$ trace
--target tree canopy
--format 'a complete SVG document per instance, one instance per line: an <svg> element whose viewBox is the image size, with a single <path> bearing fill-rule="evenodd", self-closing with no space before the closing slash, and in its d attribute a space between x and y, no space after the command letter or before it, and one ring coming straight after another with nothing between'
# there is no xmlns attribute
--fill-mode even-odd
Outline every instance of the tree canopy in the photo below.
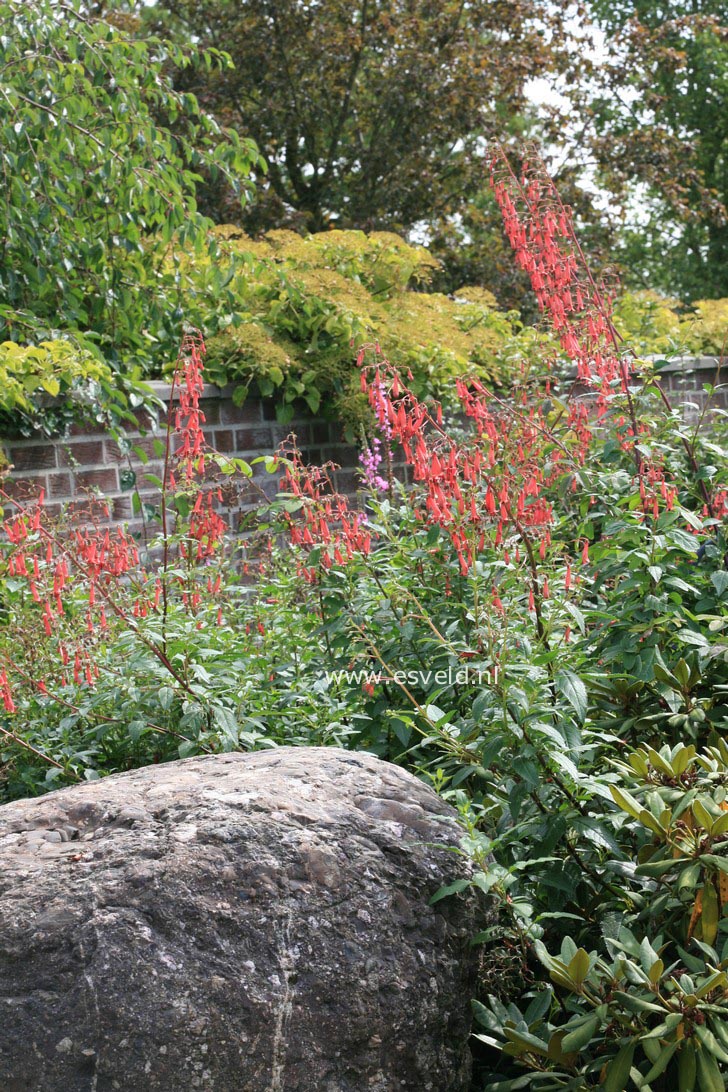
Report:
<svg viewBox="0 0 728 1092"><path fill-rule="evenodd" d="M208 183L200 195L204 209L220 222L238 221L253 233L279 227L316 231L332 227L400 231L431 239L445 267L441 286L452 291L473 275L510 303L520 291L503 261L499 230L483 186L482 156L487 139L517 137L529 130L561 146L568 164L558 177L594 222L599 207L578 184L578 165L597 163L598 181L620 212L590 232L595 259L611 245L633 283L659 286L691 299L727 293L726 272L728 177L726 173L728 32L725 0L666 0L594 0L573 10L538 0L447 2L424 0L362 0L358 3L249 0L162 0L151 10L151 23L178 38L230 51L234 67L212 71L187 69L176 77L178 86L194 91L223 124L257 140L269 172L259 178L256 199L241 213L232 211L225 182ZM559 117L530 103L527 82L536 76L564 89L572 109ZM607 33L605 58L591 59L576 41L591 19Z"/></svg>
<svg viewBox="0 0 728 1092"><path fill-rule="evenodd" d="M601 85L586 115L587 125L594 125L590 147L595 151L605 187L620 197L634 184L641 184L642 214L624 233L623 264L636 277L688 298L728 295L728 4L721 0L598 0L593 0L593 14L608 33L613 55L595 73Z"/></svg>
<svg viewBox="0 0 728 1092"><path fill-rule="evenodd" d="M455 206L482 182L484 142L514 125L526 108L525 81L565 64L563 18L547 0L448 0L331 0L317 5L294 0L163 0L151 11L157 26L231 53L233 68L184 71L178 83L196 92L221 122L254 139L266 158L267 176L260 178L256 201L242 220L249 229L290 226L317 231L332 225L344 228L406 230ZM208 193L220 220L229 219L221 193Z"/></svg>
<svg viewBox="0 0 728 1092"><path fill-rule="evenodd" d="M596 181L624 207L640 185L641 217L616 223L617 255L633 285L666 289L690 301L728 294L727 148L728 20L727 1L696 0L687 14L681 0L590 0L589 14L607 30L608 46L604 62L579 55L568 13L550 0L361 0L353 6L340 0L162 0L131 15L126 0L91 5L84 0L0 0L0 222L4 259L0 267L0 340L42 342L64 336L127 370L151 373L172 357L184 318L215 334L222 316L240 314L241 256L211 229L211 220L238 225L252 241L284 228L305 234L336 231L396 232L410 243L426 241L432 258L429 286L440 300L472 284L494 291L501 308L518 305L525 320L535 317L503 237L483 166L488 141L538 135L565 151L559 175L560 190L577 209L590 209L579 175L585 158L596 155ZM529 80L540 75L575 94L570 122L529 102ZM608 234L591 205L585 244L591 256L607 250Z"/></svg>
<svg viewBox="0 0 728 1092"><path fill-rule="evenodd" d="M91 16L78 0L0 0L0 160L3 182L0 194L0 234L4 253L0 265L0 339L42 338L54 329L74 332L115 359L148 354L154 346L174 344L182 318L178 307L179 277L164 255L173 237L192 248L208 246L207 223L197 210L194 191L202 168L213 177L222 176L239 200L246 197L251 167L258 157L253 145L233 132L223 134L217 121L201 109L193 95L173 89L167 73L172 64L181 69L191 63L190 53L154 37L141 38L126 27L123 17L111 21ZM205 51L199 59L211 70L228 64L220 53Z"/></svg>

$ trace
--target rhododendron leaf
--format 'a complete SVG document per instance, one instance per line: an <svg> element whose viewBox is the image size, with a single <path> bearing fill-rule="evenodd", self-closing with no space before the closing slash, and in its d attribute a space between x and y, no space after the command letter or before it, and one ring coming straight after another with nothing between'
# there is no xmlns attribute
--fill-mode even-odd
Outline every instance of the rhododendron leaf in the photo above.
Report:
<svg viewBox="0 0 728 1092"><path fill-rule="evenodd" d="M584 720L586 716L588 705L587 691L583 681L572 671L560 671L555 675L554 682L559 691L572 707L580 721Z"/></svg>

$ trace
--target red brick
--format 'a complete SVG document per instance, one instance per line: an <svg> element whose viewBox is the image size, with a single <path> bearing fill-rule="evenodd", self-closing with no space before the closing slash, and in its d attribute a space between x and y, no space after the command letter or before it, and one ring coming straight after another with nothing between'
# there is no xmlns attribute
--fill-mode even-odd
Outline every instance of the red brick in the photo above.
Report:
<svg viewBox="0 0 728 1092"><path fill-rule="evenodd" d="M335 464L340 467L344 467L349 460L347 458L348 453L346 448L335 446L329 446L322 449L322 463L326 463L330 462Z"/></svg>
<svg viewBox="0 0 728 1092"><path fill-rule="evenodd" d="M136 462L132 462L132 468L136 474L136 480L138 488L149 488L152 484L149 480L150 475L161 479L163 476L163 462L151 462L144 464ZM159 488L155 484L154 488Z"/></svg>
<svg viewBox="0 0 728 1092"><path fill-rule="evenodd" d="M59 447L58 456L58 465L62 467L80 468L87 467L104 463L104 446L102 440L77 441Z"/></svg>
<svg viewBox="0 0 728 1092"><path fill-rule="evenodd" d="M334 477L336 490L346 495L353 496L361 486L361 478L358 473L351 470L343 470L336 473Z"/></svg>
<svg viewBox="0 0 728 1092"><path fill-rule="evenodd" d="M132 411L134 417L141 432L146 433L154 428L158 427L157 422L164 424L166 417L166 406L157 408L154 413L144 408Z"/></svg>
<svg viewBox="0 0 728 1092"><path fill-rule="evenodd" d="M145 526L144 521L140 519L137 519L132 521L128 521L127 528L130 534L138 540L143 542Z"/></svg>
<svg viewBox="0 0 728 1092"><path fill-rule="evenodd" d="M47 484L45 475L31 475L33 476L13 477L8 478L3 484L3 488L5 492L11 498L18 501L27 501L37 497L41 489L46 490Z"/></svg>
<svg viewBox="0 0 728 1092"><path fill-rule="evenodd" d="M273 445L277 446L286 439L293 433L299 446L304 446L312 441L312 430L308 424L299 420L294 420L287 424L276 424L271 427Z"/></svg>
<svg viewBox="0 0 728 1092"><path fill-rule="evenodd" d="M270 453L273 449L273 444L270 426L261 426L257 428L237 429L235 436L235 450L239 452L254 452L262 454Z"/></svg>
<svg viewBox="0 0 728 1092"><path fill-rule="evenodd" d="M45 441L36 445L25 447L11 447L10 452L10 461L16 471L38 470L55 468L57 464L56 459L56 449L53 444Z"/></svg>
<svg viewBox="0 0 728 1092"><path fill-rule="evenodd" d="M332 437L332 427L326 422L316 422L311 427L311 433L313 442L319 444L327 444Z"/></svg>
<svg viewBox="0 0 728 1092"><path fill-rule="evenodd" d="M131 497L137 493L144 504L155 505L159 503L160 499L160 493L159 488L147 482L139 481L137 490L133 493L125 494Z"/></svg>
<svg viewBox="0 0 728 1092"><path fill-rule="evenodd" d="M74 422L71 425L67 433L72 437L83 435L87 435L92 426L86 423Z"/></svg>
<svg viewBox="0 0 728 1092"><path fill-rule="evenodd" d="M229 453L235 451L235 443L233 429L216 429L212 435L211 440L211 445L220 452Z"/></svg>
<svg viewBox="0 0 728 1092"><path fill-rule="evenodd" d="M323 460L322 457L322 452L320 448L312 447L313 448L306 447L301 453L303 461L307 466L320 466Z"/></svg>
<svg viewBox="0 0 728 1092"><path fill-rule="evenodd" d="M116 468L103 469L78 472L75 476L76 485L78 489L98 489L104 493L116 492L119 488L118 476Z"/></svg>
<svg viewBox="0 0 728 1092"><path fill-rule="evenodd" d="M112 516L114 521L124 521L129 519L132 515L132 507L131 496L127 495L119 497L114 497L112 501Z"/></svg>
<svg viewBox="0 0 728 1092"><path fill-rule="evenodd" d="M71 496L73 491L73 484L71 474L65 473L53 473L49 474L47 479L49 496L59 498Z"/></svg>
<svg viewBox="0 0 728 1092"><path fill-rule="evenodd" d="M109 440L104 441L104 449L103 460L106 464L111 463L115 463L126 462L127 456L120 449L115 441Z"/></svg>
<svg viewBox="0 0 728 1092"><path fill-rule="evenodd" d="M207 425L217 425L220 421L220 413L221 403L219 399L204 399L200 401L200 406L204 414Z"/></svg>
<svg viewBox="0 0 728 1092"><path fill-rule="evenodd" d="M225 401L220 404L220 422L224 424L255 424L261 422L261 413L260 402L257 400L248 400L241 406L236 406L230 401Z"/></svg>
<svg viewBox="0 0 728 1092"><path fill-rule="evenodd" d="M150 458L155 457L154 444L157 439L163 443L163 437L151 434L144 437L131 434L127 438L129 446L128 453L122 452L116 442L109 439L105 440L103 461L106 465L113 463L126 463L129 459L134 464L140 463L139 457L134 449L139 448Z"/></svg>

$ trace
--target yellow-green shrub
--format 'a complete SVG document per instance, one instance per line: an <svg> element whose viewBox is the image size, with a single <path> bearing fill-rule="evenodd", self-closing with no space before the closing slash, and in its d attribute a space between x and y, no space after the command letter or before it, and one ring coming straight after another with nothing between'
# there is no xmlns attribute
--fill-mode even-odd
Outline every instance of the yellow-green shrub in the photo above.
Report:
<svg viewBox="0 0 728 1092"><path fill-rule="evenodd" d="M3 430L24 432L43 431L49 434L63 432L71 421L80 418L91 418L114 427L125 419L133 421L128 408L130 394L138 405L148 396L146 390L131 377L118 375L106 362L91 351L63 338L56 338L29 345L8 341L0 343L0 426Z"/></svg>
<svg viewBox="0 0 728 1092"><path fill-rule="evenodd" d="M509 364L517 355L542 354L543 346L524 330L517 312L501 313L492 294L481 288L465 288L452 297L424 291L438 264L425 248L409 244L390 232L334 231L303 237L288 231L275 231L256 241L232 226L215 227L220 259L177 257L182 273L194 282L197 307L202 296L216 302L206 362L207 378L220 385L235 383L237 400L242 400L250 389L279 398L279 415L283 421L291 417L295 400L301 399L316 413L324 400L352 427L359 416L355 354L360 345L378 342L383 352L413 374L412 384L419 394L432 392L447 399L453 390L453 377L472 372L491 381L508 380Z"/></svg>
<svg viewBox="0 0 728 1092"><path fill-rule="evenodd" d="M618 331L625 339L626 343L642 355L662 354L717 355L724 353L728 344L728 299L696 301L690 309L678 301L662 296L658 292L645 291L623 293L616 303L614 321Z"/></svg>
<svg viewBox="0 0 728 1092"><path fill-rule="evenodd" d="M194 254L179 252L170 257L179 272L185 314L202 325L208 337L207 378L220 386L234 384L236 400L242 401L251 390L276 398L281 421L291 420L295 401L305 401L313 413L323 408L346 423L350 435L357 431L363 415L354 360L359 347L373 342L406 373L412 373L411 385L419 397L431 393L447 403L452 396L454 378L467 373L506 387L515 375L522 382L523 365L562 355L554 340L538 328L524 326L518 313L499 311L494 295L482 287L466 286L451 296L426 291L439 264L425 247L409 244L393 233L334 230L304 237L287 230L272 231L259 240L248 237L239 227L224 225L211 229L215 245ZM690 312L678 302L651 291L625 292L616 303L614 325L639 356L718 352L727 324L728 301L702 301Z"/></svg>
<svg viewBox="0 0 728 1092"><path fill-rule="evenodd" d="M615 326L626 342L630 346L639 354L667 353L679 349L684 339L684 333L678 313L679 301L665 297L654 291L645 290L641 291L623 293L616 302L614 317Z"/></svg>
<svg viewBox="0 0 728 1092"><path fill-rule="evenodd" d="M690 350L696 354L714 355L725 354L728 348L728 298L717 300L699 300L694 303L695 316L684 320L684 325L688 325L688 343Z"/></svg>

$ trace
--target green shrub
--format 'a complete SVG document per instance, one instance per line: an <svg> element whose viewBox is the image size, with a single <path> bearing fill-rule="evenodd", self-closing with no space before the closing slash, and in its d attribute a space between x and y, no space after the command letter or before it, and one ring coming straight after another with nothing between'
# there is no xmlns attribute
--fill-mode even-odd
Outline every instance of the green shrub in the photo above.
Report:
<svg viewBox="0 0 728 1092"><path fill-rule="evenodd" d="M150 400L150 391L131 376L120 376L100 356L67 340L58 338L39 342L35 345L24 345L9 341L0 344L0 431L25 434L43 432L49 435L62 434L72 421L90 420L102 423L116 433L126 420L136 428L137 422L130 409Z"/></svg>
<svg viewBox="0 0 728 1092"><path fill-rule="evenodd" d="M490 292L466 287L453 298L424 291L437 264L424 248L408 244L392 233L333 230L303 238L291 232L276 231L257 241L248 238L237 228L221 227L212 232L229 264L224 274L216 263L190 258L189 272L201 297L207 293L217 309L207 319L207 329L219 331L210 339L206 368L206 379L221 386L233 383L237 402L251 390L276 398L279 421L291 420L296 402L304 402L314 414L322 409L342 419L353 436L364 416L358 393L358 374L353 362L362 345L377 343L413 375L412 384L421 394L435 393L447 402L452 400L454 378L472 372L490 380L507 382L517 360L542 356L549 341L524 329L516 313L500 313ZM205 288L205 277L226 281L223 308L215 291Z"/></svg>
<svg viewBox="0 0 728 1092"><path fill-rule="evenodd" d="M159 505L148 517L159 533L143 546L126 534L55 523L34 508L5 515L0 684L3 788L6 797L181 754L292 743L339 743L414 769L458 808L474 874L433 897L456 897L468 881L497 896L501 918L482 935L484 976L478 1000L478 1083L484 1090L544 1088L715 1092L728 1049L728 892L725 876L728 696L727 451L719 414L710 433L685 424L661 396L658 370L625 364L601 290L589 299L588 324L562 284L574 227L541 175L523 185L509 173L514 192L548 195L530 235L500 192L521 265L532 267L540 302L595 395L591 402L565 399L539 355L512 350L514 397L487 388L477 374L450 381L461 410L454 422L440 406L422 396L424 369L397 370L373 349L362 356L357 387L379 429L379 452L398 441L413 473L412 488L379 479L375 443L362 464L371 487L366 512L332 494L325 469L305 466L292 441L256 465L203 452L195 408L202 384L200 339L187 338L178 375L185 387L178 456L169 437ZM308 296L282 256L265 267L257 289L286 330L252 317L277 351L303 337L311 314L318 317L317 347L335 360L344 312L322 292ZM212 464L227 482L259 490L261 470L283 474L277 499L260 503L242 559L229 552ZM527 247L549 246L544 272ZM339 270L323 267L320 283L339 284ZM274 239L281 255L293 240Z"/></svg>
<svg viewBox="0 0 728 1092"><path fill-rule="evenodd" d="M200 169L227 179L243 200L250 187L250 171L262 163L253 144L223 131L190 94L176 92L170 79L171 64L184 68L198 60L197 50L188 51L141 32L133 17L104 13L79 0L60 4L55 0L0 0L0 123L4 182L0 196L0 231L4 246L0 280L0 338L35 341L52 339L58 330L92 339L107 357L132 368L138 361L150 369L158 356L168 356L178 344L184 317L179 307L180 282L173 265L165 266L164 255L172 239L202 255L207 246L209 222L198 213L194 197ZM199 62L211 67L229 64L227 57L213 50L199 53Z"/></svg>

